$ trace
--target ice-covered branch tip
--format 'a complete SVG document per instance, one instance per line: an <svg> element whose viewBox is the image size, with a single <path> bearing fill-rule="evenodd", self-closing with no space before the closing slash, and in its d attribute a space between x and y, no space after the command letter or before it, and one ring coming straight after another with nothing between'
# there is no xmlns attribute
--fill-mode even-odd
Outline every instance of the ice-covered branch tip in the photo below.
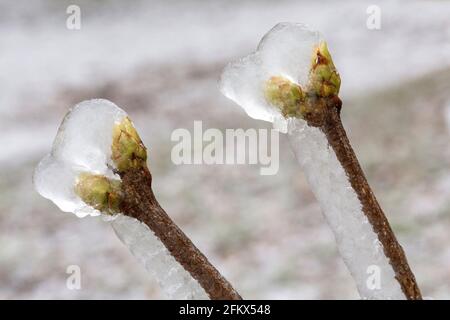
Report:
<svg viewBox="0 0 450 320"><path fill-rule="evenodd" d="M122 182L118 179L108 178L104 175L92 174L84 172L77 177L75 187L75 192L83 202L102 213L112 215L120 213L122 204L124 197L122 190ZM122 121L115 124L113 128L113 133L111 149L111 159L114 165L113 172L122 173L133 168L140 168L146 166L147 154L146 149L131 121L128 117L124 117Z"/></svg>
<svg viewBox="0 0 450 320"><path fill-rule="evenodd" d="M402 248L399 244L365 177L347 137L340 119L341 101L338 97L341 81L326 43L318 32L310 29L306 25L291 23L282 23L277 25L264 36L255 52L246 57L228 65L221 76L220 85L223 93L242 107L250 117L272 122L276 128L288 134L291 145L328 222L334 233L341 254L357 285L360 294L363 298L382 299L421 299L421 294ZM381 279L381 287L368 287L368 273L373 267L378 268Z"/></svg>
<svg viewBox="0 0 450 320"><path fill-rule="evenodd" d="M264 88L264 94L267 102L279 109L285 118L293 117L296 118L301 118L306 120L314 118L314 114L324 114L325 103L320 103L320 99L337 96L340 88L340 77L335 67L325 41L322 41L313 49L311 67L309 74L309 78L305 88L303 88L298 84L282 76L272 76L266 82Z"/></svg>
<svg viewBox="0 0 450 320"><path fill-rule="evenodd" d="M295 118L304 119L319 126L323 122L326 105L325 99L338 96L340 85L340 76L334 64L326 42L318 32L310 30L307 26L299 24L282 23L275 26L260 42L257 51L242 59L229 64L223 72L220 83L221 90L228 97L243 107L250 117L272 122L283 121L287 118Z"/></svg>
<svg viewBox="0 0 450 320"><path fill-rule="evenodd" d="M78 217L101 215L108 217L119 238L128 246L131 251L157 279L169 297L195 299L240 299L239 295L228 282L210 263L170 218L157 201L151 188L152 177L146 163L147 151L131 121L124 111L109 101L99 99L82 102L69 111L62 123L54 142L52 152L41 160L35 171L34 178L35 187L41 195L53 201L62 211L75 213Z"/></svg>

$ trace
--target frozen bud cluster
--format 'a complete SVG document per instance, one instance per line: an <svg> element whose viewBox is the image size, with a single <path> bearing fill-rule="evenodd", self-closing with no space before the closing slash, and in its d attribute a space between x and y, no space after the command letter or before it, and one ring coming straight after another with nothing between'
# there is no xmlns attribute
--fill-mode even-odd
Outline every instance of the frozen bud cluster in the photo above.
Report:
<svg viewBox="0 0 450 320"><path fill-rule="evenodd" d="M340 80L339 75L334 65L326 43L319 32L311 30L305 25L292 23L279 23L264 36L255 52L250 55L228 65L221 76L220 85L222 93L245 109L248 115L253 118L273 122L283 121L287 118L292 117L305 119L310 114L317 112L316 108L322 106L317 100L339 94Z"/></svg>
<svg viewBox="0 0 450 320"><path fill-rule="evenodd" d="M87 215L112 214L119 213L121 197L121 187L120 178L116 173L133 167L145 165L146 159L146 150L126 113L112 102L100 98L79 103L68 112L63 121L56 136L51 153L44 157L37 167L34 174L34 181L36 189L42 196L51 200L63 211L75 213L79 218Z"/></svg>

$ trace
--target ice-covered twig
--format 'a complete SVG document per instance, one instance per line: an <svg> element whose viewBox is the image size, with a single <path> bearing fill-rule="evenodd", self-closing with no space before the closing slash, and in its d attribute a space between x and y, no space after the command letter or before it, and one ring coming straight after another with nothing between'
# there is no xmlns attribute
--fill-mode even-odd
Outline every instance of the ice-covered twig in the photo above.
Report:
<svg viewBox="0 0 450 320"><path fill-rule="evenodd" d="M132 123L124 111L109 101L99 99L82 102L73 108L66 116L59 130L51 153L40 162L34 174L34 180L37 191L43 196L51 200L64 211L74 213L80 217L88 215L102 215L108 218L119 238L128 246L131 251L157 279L163 289L170 298L199 299L237 299L241 298L231 285L216 269L171 219L157 202L151 187L152 177L146 163L147 151Z"/></svg>
<svg viewBox="0 0 450 320"><path fill-rule="evenodd" d="M146 166L135 168L131 168L120 173L122 180L122 189L124 196L121 211L126 215L134 218L146 224L162 242L171 254L191 275L202 287L211 299L240 299L239 295L233 288L229 282L224 278L190 240L170 218L158 203L151 188L152 176Z"/></svg>
<svg viewBox="0 0 450 320"><path fill-rule="evenodd" d="M340 77L334 65L326 43L318 32L311 31L306 25L283 23L276 26L264 36L256 52L247 57L228 65L222 74L221 89L224 94L242 106L250 117L273 122L275 127L288 134L291 145L328 222L334 232L340 253L356 282L360 294L363 298L382 299L421 299L421 294L403 251L392 230L366 179L348 139L340 118L341 102L338 96L340 85ZM369 277L378 270L380 283L370 283Z"/></svg>

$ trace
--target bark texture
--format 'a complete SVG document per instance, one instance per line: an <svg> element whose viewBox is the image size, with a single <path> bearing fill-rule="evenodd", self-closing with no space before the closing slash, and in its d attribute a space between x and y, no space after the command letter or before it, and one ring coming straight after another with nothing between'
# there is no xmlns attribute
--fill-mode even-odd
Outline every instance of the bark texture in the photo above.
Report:
<svg viewBox="0 0 450 320"><path fill-rule="evenodd" d="M122 179L123 200L121 204L121 210L123 214L135 218L148 226L162 242L173 256L199 283L212 300L240 300L241 297L231 285L196 247L190 240L171 219L158 203L151 188L152 177L150 172L147 167L141 167L127 170L120 174Z"/></svg>

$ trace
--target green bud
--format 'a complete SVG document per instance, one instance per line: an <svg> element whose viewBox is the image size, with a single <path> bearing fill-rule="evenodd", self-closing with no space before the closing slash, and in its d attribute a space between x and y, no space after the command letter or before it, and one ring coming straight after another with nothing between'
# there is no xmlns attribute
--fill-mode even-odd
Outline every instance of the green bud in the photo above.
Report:
<svg viewBox="0 0 450 320"><path fill-rule="evenodd" d="M123 172L131 168L138 168L146 165L147 155L146 149L139 136L130 119L127 117L120 123L115 125L113 131L112 154L112 159L118 171Z"/></svg>
<svg viewBox="0 0 450 320"><path fill-rule="evenodd" d="M103 213L110 214L119 213L120 209L120 204L122 199L121 184L120 180L109 179L105 176L86 173L81 173L78 178L75 187L75 192L86 204Z"/></svg>
<svg viewBox="0 0 450 320"><path fill-rule="evenodd" d="M279 108L285 117L301 117L301 105L304 100L304 94L300 86L283 77L279 76L274 76L269 79L266 83L264 92L266 100L271 104Z"/></svg>
<svg viewBox="0 0 450 320"><path fill-rule="evenodd" d="M317 96L322 97L327 97L339 94L339 91L341 82L339 74L336 69L333 62L326 43L325 41L322 41L314 51L313 56L312 67L310 73L310 91L313 91Z"/></svg>

